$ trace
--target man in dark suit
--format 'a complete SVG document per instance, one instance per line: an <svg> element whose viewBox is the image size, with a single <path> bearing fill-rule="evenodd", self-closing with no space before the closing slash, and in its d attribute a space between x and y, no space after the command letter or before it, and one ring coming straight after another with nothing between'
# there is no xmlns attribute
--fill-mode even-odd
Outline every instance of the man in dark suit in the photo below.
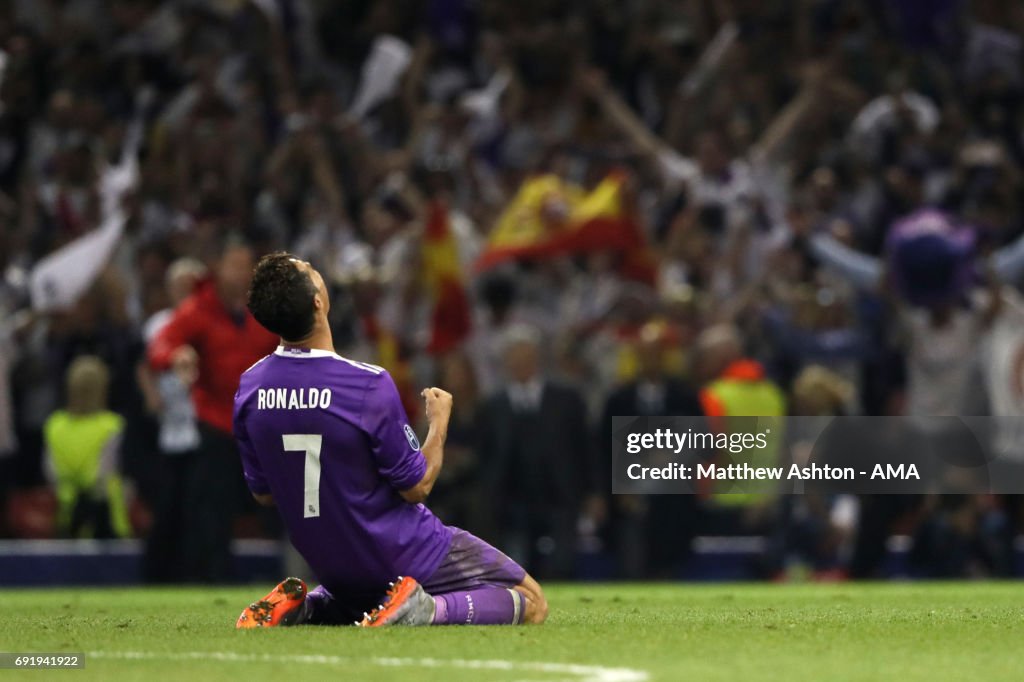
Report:
<svg viewBox="0 0 1024 682"><path fill-rule="evenodd" d="M622 495L609 498L610 517L607 532L622 576L631 579L676 577L684 560L688 556L696 525L697 505L694 495ZM598 443L605 455L605 460L598 469L602 476L610 476L612 461L611 446L612 416L698 416L703 414L697 393L686 384L669 376L666 370L666 354L671 342L667 327L661 323L652 322L644 326L637 342L638 375L636 379L619 387L608 397L602 416ZM610 491L610 480L600 487L606 493Z"/></svg>
<svg viewBox="0 0 1024 682"><path fill-rule="evenodd" d="M577 520L582 499L593 490L594 467L591 461L585 403L577 391L546 379L541 372L539 333L531 327L517 326L507 333L504 345L505 385L489 397L480 410L480 457L484 489L492 511L497 543L538 579L572 577Z"/></svg>

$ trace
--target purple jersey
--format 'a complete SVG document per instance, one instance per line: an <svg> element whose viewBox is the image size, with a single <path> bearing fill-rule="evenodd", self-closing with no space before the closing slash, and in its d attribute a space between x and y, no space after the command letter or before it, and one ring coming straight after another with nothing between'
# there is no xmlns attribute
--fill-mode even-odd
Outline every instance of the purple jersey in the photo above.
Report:
<svg viewBox="0 0 1024 682"><path fill-rule="evenodd" d="M426 471L426 462L390 375L382 368L345 359L333 353L280 347L242 375L234 407L234 433L241 454L246 481L252 493L272 495L294 545L326 587L338 593L376 591L401 574L424 581L435 572L447 553L453 534L423 504L408 504L397 492L417 485Z"/></svg>

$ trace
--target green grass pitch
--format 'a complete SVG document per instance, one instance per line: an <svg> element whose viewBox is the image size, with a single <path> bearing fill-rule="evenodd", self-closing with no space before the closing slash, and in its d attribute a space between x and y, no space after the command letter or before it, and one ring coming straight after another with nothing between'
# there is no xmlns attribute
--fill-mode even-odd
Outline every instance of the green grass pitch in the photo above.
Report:
<svg viewBox="0 0 1024 682"><path fill-rule="evenodd" d="M455 682L462 680L636 682L644 681L895 680L901 682L947 680L1024 680L1024 586L1014 583L934 584L738 585L549 585L550 622L540 627L453 627L364 630L353 628L302 627L237 632L232 623L245 604L264 593L264 587L219 589L79 589L2 591L0 651L87 652L85 670L47 671L0 670L0 679L123 680L345 680L352 679Z"/></svg>

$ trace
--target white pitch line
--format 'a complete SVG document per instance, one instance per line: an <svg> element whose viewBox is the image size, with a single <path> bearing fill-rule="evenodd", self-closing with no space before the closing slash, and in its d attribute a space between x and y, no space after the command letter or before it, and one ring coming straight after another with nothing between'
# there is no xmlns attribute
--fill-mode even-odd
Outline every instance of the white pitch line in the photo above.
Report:
<svg viewBox="0 0 1024 682"><path fill-rule="evenodd" d="M298 655L242 654L232 652L202 651L171 653L136 651L87 651L87 657L127 660L204 660L230 662L300 663L326 665L336 665L369 664L386 667L457 668L473 670L492 670L541 673L556 675L570 675L573 682L646 682L649 678L648 672L634 669L548 662L524 662L496 659L491 660L381 657L357 658L328 655Z"/></svg>

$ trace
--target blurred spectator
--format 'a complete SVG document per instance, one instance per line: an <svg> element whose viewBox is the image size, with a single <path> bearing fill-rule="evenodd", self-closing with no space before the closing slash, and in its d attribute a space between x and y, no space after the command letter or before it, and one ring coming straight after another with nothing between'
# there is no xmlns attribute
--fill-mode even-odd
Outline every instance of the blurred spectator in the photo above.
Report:
<svg viewBox="0 0 1024 682"><path fill-rule="evenodd" d="M162 456L160 497L156 501L155 518L147 539L145 569L148 579L160 582L174 582L186 578L183 551L186 543L185 511L188 505L187 474L196 465L189 461L199 456L200 436L189 388L174 370L168 370L155 375L145 362L140 362L137 370L138 378L149 412L159 417L158 447ZM193 291L205 275L205 267L195 259L182 258L168 266L166 293L170 306L152 314L143 327L146 342L151 343L172 318L175 310Z"/></svg>
<svg viewBox="0 0 1024 682"><path fill-rule="evenodd" d="M531 574L565 578L572 575L575 550L576 527L580 505L593 491L594 466L591 460L585 406L577 391L548 380L542 372L541 337L535 328L520 324L508 330L504 339L505 386L487 399L480 409L479 426L483 489L494 521L497 541L514 558L521 559Z"/></svg>
<svg viewBox="0 0 1024 682"><path fill-rule="evenodd" d="M647 576L669 578L678 574L684 559L688 556L691 542L696 531L697 508L696 497L690 495L614 496L609 494L603 501L610 510L611 542L622 576L629 579L637 579ZM694 389L669 375L668 358L672 348L672 331L665 323L653 322L642 327L636 346L637 378L611 392L604 407L597 438L600 447L607 452L597 472L603 482L601 489L610 492L610 481L605 478L610 474L612 463L610 448L613 416L699 416L703 414L702 407Z"/></svg>
<svg viewBox="0 0 1024 682"><path fill-rule="evenodd" d="M983 498L963 495L939 495L928 498L922 511L922 522L915 530L910 562L915 574L927 578L973 578L992 574L995 566L997 544L989 542L996 536L984 527L987 517L993 516Z"/></svg>
<svg viewBox="0 0 1024 682"><path fill-rule="evenodd" d="M15 349L12 326L9 321L0 322L0 538L6 534L4 511L6 507L9 492L15 484L14 467L14 458L17 447L13 410L11 384L11 369ZM0 307L0 313L7 317L7 311Z"/></svg>
<svg viewBox="0 0 1024 682"><path fill-rule="evenodd" d="M162 372L172 368L183 384L190 387L200 430L197 456L185 460L183 497L187 501L182 554L186 575L190 580L223 581L231 577L230 542L233 524L246 497L240 486L241 466L231 433L233 399L241 373L275 348L278 340L256 322L246 308L246 298L254 263L251 247L230 238L223 247L212 278L204 281L178 306L170 319L149 345L149 359L154 370Z"/></svg>
<svg viewBox="0 0 1024 682"><path fill-rule="evenodd" d="M131 532L127 514L125 492L120 475L120 457L125 424L123 418L107 409L107 395L110 379L109 371L102 361L94 356L80 356L71 363L66 376L67 406L53 413L44 424L45 466L48 478L55 489L58 501L57 530L62 537L126 538Z"/></svg>
<svg viewBox="0 0 1024 682"><path fill-rule="evenodd" d="M885 277L903 332L907 337L907 392L906 413L912 415L955 415L972 414L982 402L979 359L976 353L981 340L1000 312L1002 298L995 273L990 274L987 290L976 286L972 269L975 255L975 236L964 228L955 225L950 217L934 211L922 210L912 214L892 227L887 254L888 274L883 274L881 262L852 252L828 235L818 235L813 243L814 253L859 285L881 287ZM1013 272L1008 260L997 254L992 261L1007 274Z"/></svg>
<svg viewBox="0 0 1024 682"><path fill-rule="evenodd" d="M700 402L713 430L728 433L732 431L752 432L751 424L736 418L759 417L757 428L768 428L781 439L784 428L782 419L772 421L771 417L783 417L787 414L786 397L782 390L766 376L762 364L744 356L741 336L736 328L725 324L709 327L696 341L697 375L704 382L700 394ZM716 486L711 488L703 509L706 528L714 533L730 535L768 535L777 519L777 500L768 494L736 493L721 490ZM782 453L769 447L743 457L754 466L776 466ZM763 566L761 572L773 571L776 566Z"/></svg>
<svg viewBox="0 0 1024 682"><path fill-rule="evenodd" d="M779 566L787 575L794 573L794 563L799 562L808 568L817 579L829 579L843 576L843 561L848 554L855 529L858 500L853 494L831 495L819 490L805 490L804 494L784 496L780 501L780 518L772 538ZM804 467L811 461L816 439L820 432L819 428L831 418L849 414L854 400L853 386L836 373L819 365L812 365L803 369L794 380L791 392L790 413L795 416L825 419L798 419L789 421L786 437L789 456L787 461Z"/></svg>

